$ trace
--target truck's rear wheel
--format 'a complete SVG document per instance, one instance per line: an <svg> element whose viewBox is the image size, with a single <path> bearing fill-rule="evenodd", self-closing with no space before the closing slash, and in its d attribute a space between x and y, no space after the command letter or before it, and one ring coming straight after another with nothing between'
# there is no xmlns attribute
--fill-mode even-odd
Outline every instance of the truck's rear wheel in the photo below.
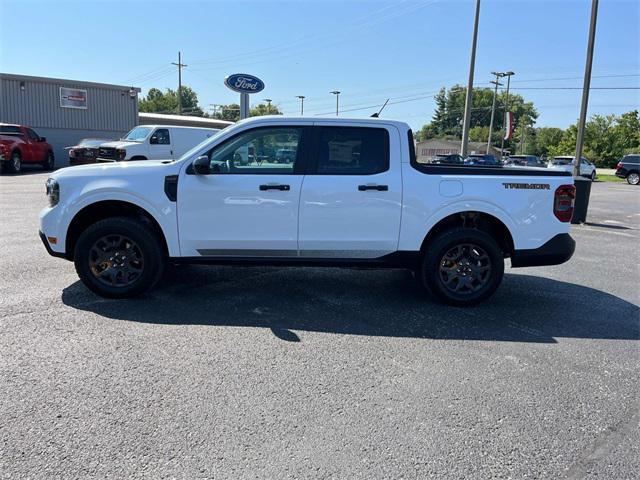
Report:
<svg viewBox="0 0 640 480"><path fill-rule="evenodd" d="M52 152L48 152L42 164L43 169L46 171L51 171L54 169L55 161L54 156Z"/></svg>
<svg viewBox="0 0 640 480"><path fill-rule="evenodd" d="M494 294L502 280L504 272L504 261L502 252L496 241L488 234L480 230L465 228L456 229L445 232L433 240L426 248L423 260L422 276L423 284L438 300L452 305L467 306L479 303L487 299Z"/></svg>
<svg viewBox="0 0 640 480"><path fill-rule="evenodd" d="M114 217L97 222L86 229L80 236L77 242L74 254L74 263L79 277L88 288L99 295L111 298L126 298L139 295L151 289L161 276L165 264L161 246L154 232L138 221L125 217Z"/></svg>
<svg viewBox="0 0 640 480"><path fill-rule="evenodd" d="M632 185L636 185L640 184L640 174L636 172L633 172L628 175L626 179L629 184Z"/></svg>

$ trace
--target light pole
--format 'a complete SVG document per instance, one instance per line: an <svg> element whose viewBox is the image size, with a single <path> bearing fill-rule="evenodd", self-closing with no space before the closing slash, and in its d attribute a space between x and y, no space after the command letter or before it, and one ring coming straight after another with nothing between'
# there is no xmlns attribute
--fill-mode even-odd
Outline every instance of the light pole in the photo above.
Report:
<svg viewBox="0 0 640 480"><path fill-rule="evenodd" d="M490 72L496 76L496 80L489 82L495 85L490 122L488 138L486 153L488 155L490 152L491 142L491 138L494 120L495 113L495 109L497 93L498 86L503 85L499 83L498 79L502 77L504 73L498 72Z"/></svg>
<svg viewBox="0 0 640 480"><path fill-rule="evenodd" d="M502 160L503 158L504 144L505 138L507 134L506 129L506 119L508 112L509 95L510 81L510 77L516 74L512 71L508 71L502 75L507 77L507 85L505 103L503 119L503 133L501 141L500 159Z"/></svg>
<svg viewBox="0 0 640 480"><path fill-rule="evenodd" d="M295 97L301 100L301 116L303 116L304 112L304 99L307 98L303 95L299 95Z"/></svg>
<svg viewBox="0 0 640 480"><path fill-rule="evenodd" d="M271 105L272 99L268 98L266 98L263 100L267 102L267 113L270 114L271 112Z"/></svg>
<svg viewBox="0 0 640 480"><path fill-rule="evenodd" d="M336 116L340 115L339 114L339 96L341 92L336 90L329 93L336 95Z"/></svg>
<svg viewBox="0 0 640 480"><path fill-rule="evenodd" d="M586 62L582 96L581 110L579 119L577 136L574 171L574 177L580 178L580 163L582 154L584 138L584 133L588 104L592 66L596 27L598 6L598 0L592 0L591 16L590 23Z"/></svg>
<svg viewBox="0 0 640 480"><path fill-rule="evenodd" d="M470 117L472 105L472 94L474 74L478 28L480 8L480 0L476 0L476 4L474 26L472 40L471 54L467 89L466 94L463 127L460 155L466 158L468 147L468 138L470 123Z"/></svg>

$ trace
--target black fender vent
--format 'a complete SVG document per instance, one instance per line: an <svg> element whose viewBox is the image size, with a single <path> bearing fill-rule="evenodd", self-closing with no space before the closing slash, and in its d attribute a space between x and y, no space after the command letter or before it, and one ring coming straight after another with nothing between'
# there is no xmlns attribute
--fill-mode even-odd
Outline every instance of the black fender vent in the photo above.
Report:
<svg viewBox="0 0 640 480"><path fill-rule="evenodd" d="M177 202L178 180L178 175L170 175L165 177L164 188L165 193L168 199L173 202Z"/></svg>

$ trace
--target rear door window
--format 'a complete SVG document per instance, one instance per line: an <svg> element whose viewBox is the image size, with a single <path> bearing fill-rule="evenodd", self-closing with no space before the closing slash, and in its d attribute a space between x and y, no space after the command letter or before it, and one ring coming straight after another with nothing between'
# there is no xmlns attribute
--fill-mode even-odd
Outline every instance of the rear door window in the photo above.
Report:
<svg viewBox="0 0 640 480"><path fill-rule="evenodd" d="M318 127L320 131L318 141L316 174L333 175L372 175L389 170L389 138L387 130L382 128L340 127Z"/></svg>

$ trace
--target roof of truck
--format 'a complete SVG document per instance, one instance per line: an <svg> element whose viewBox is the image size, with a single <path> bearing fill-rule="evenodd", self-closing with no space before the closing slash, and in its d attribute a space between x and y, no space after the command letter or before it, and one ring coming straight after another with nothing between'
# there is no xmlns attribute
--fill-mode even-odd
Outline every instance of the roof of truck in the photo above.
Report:
<svg viewBox="0 0 640 480"><path fill-rule="evenodd" d="M348 123L369 125L373 126L377 124L390 124L402 129L407 129L410 127L405 122L381 118L374 118L370 117L362 118L334 117L324 118L326 117L287 116L278 115L261 116L253 117L241 120L236 123L256 123L263 122L284 123L288 122L295 123L332 123L341 124Z"/></svg>

